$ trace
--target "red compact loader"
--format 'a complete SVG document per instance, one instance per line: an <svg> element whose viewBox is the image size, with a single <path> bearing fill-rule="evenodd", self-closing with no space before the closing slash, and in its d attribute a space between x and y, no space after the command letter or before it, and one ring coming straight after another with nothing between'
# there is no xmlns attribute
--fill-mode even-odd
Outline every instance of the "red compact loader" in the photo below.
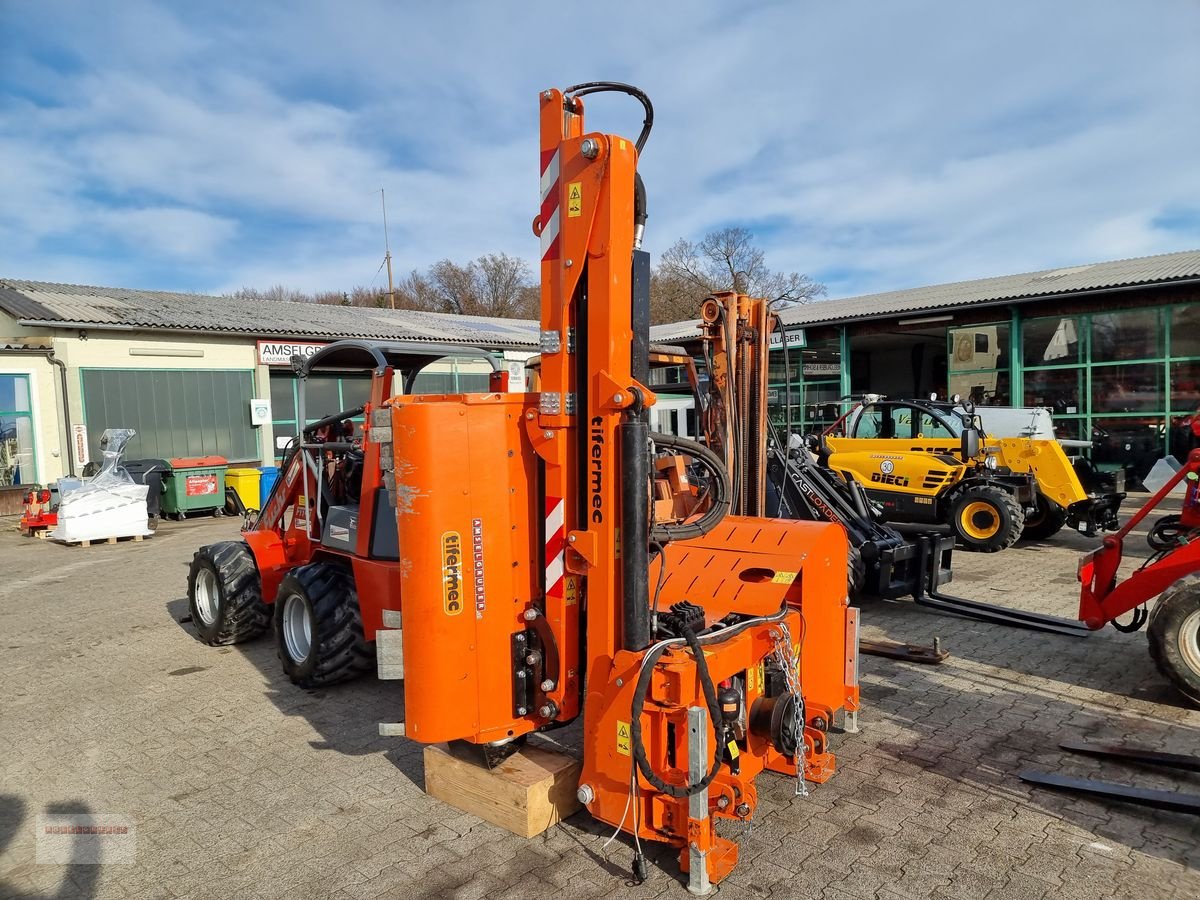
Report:
<svg viewBox="0 0 1200 900"><path fill-rule="evenodd" d="M1192 450L1182 468L1116 533L1104 538L1102 547L1084 556L1080 563L1081 598L1079 617L1091 630L1110 622L1121 631L1135 631L1147 624L1151 655L1160 671L1192 702L1200 705L1200 449ZM1151 531L1155 554L1123 580L1117 578L1126 538L1181 481L1187 486L1181 514L1162 519ZM1117 623L1117 618L1132 610L1133 616L1128 624ZM1157 602L1148 613L1145 604L1157 597ZM1170 523L1171 529L1158 527L1165 521Z"/></svg>
<svg viewBox="0 0 1200 900"><path fill-rule="evenodd" d="M306 392L308 376L319 370L371 371L370 398L363 406L329 415L304 427L285 452L281 474L258 516L245 527L242 540L209 544L196 551L188 577L189 610L200 641L214 645L234 644L258 637L273 624L283 669L295 683L307 687L336 683L375 669L375 632L384 626L385 610L399 611L399 555L395 512L389 501L392 473L390 410L382 407L384 399L410 392L417 375L430 364L449 357L489 359L493 367L491 389L506 390L506 375L486 352L475 348L430 344L347 340L330 344L303 361L292 361L300 382L297 421L306 422Z"/></svg>

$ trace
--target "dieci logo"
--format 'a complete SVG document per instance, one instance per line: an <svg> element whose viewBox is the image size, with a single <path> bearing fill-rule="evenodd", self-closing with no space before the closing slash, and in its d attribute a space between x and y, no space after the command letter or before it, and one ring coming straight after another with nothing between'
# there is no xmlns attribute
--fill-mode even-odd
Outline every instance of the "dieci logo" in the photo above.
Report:
<svg viewBox="0 0 1200 900"><path fill-rule="evenodd" d="M461 592L462 549L459 533L451 531L442 534L444 608L447 615L456 615L461 613L463 606Z"/></svg>

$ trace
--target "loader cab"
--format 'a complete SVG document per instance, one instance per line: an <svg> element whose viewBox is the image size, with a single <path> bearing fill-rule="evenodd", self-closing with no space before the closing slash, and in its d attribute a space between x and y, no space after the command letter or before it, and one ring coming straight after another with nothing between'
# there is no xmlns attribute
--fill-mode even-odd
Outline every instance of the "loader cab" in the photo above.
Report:
<svg viewBox="0 0 1200 900"><path fill-rule="evenodd" d="M391 440L390 429L373 421L373 414L392 396L432 391L420 388L420 376L451 359L479 359L487 361L493 374L488 387L501 390L506 375L493 355L475 348L401 342L338 341L305 358L292 360L299 382L298 420L306 423L309 379L316 373L361 374L370 377L369 397L363 405L328 415L306 425L295 445L308 453L316 487L316 498L310 502L309 535L327 550L394 562L399 559L395 520L387 504L385 479L391 475L389 461L380 459L380 439ZM436 379L431 379L434 391L439 386Z"/></svg>
<svg viewBox="0 0 1200 900"><path fill-rule="evenodd" d="M854 409L827 433L832 436L881 442L880 449L895 451L957 454L965 465L978 460L984 452L985 434L972 408L934 402L879 399L865 402Z"/></svg>

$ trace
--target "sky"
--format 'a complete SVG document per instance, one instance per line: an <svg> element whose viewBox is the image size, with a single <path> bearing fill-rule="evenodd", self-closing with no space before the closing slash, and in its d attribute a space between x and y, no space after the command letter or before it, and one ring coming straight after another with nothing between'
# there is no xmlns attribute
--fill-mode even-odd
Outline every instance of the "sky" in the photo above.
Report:
<svg viewBox="0 0 1200 900"><path fill-rule="evenodd" d="M831 298L1200 247L1200 0L1083 0L984 2L622 2L204 2L0 0L0 277L208 294L278 285L312 292L386 283L380 189L386 189L390 244L397 273L500 250L536 262L539 244L529 228L538 206L538 92L598 78L636 83L654 100L655 127L639 164L650 196L646 248L652 252L730 224L751 229L774 269L802 272L825 284ZM588 129L635 137L642 121L636 102L617 96L588 99Z"/></svg>

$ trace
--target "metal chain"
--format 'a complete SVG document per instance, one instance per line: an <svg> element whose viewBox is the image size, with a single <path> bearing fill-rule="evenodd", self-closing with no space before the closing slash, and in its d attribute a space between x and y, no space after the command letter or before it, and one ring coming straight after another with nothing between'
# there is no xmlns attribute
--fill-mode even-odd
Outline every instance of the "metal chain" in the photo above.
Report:
<svg viewBox="0 0 1200 900"><path fill-rule="evenodd" d="M793 721L793 733L795 745L795 762L797 769L797 779L795 795L808 797L808 790L804 777L807 749L804 737L804 731L806 715L801 687L799 656L795 645L792 641L789 629L785 622L780 622L772 632L775 641L775 645L772 652L783 673L788 693L794 696L797 704L797 713Z"/></svg>

